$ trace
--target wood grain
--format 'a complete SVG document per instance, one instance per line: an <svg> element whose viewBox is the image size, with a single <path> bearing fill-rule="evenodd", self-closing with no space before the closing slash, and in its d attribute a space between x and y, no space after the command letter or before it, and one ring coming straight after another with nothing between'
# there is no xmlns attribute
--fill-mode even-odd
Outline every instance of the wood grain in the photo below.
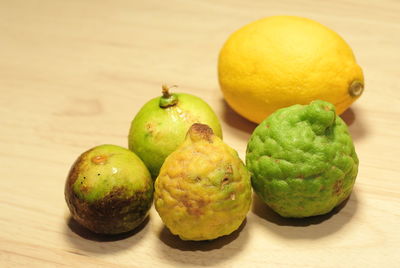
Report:
<svg viewBox="0 0 400 268"><path fill-rule="evenodd" d="M4 0L0 2L0 169L2 176L0 183L0 267L52 267L56 266L113 267L193 267L198 266L245 267L398 267L400 261L399 200L400 104L400 52L400 2L391 0L345 1L260 1L210 1L154 1L46 0L38 1ZM63 195L65 177L72 163L81 152L95 145L108 143L126 146L130 121L144 102L160 93L161 82L178 84L182 91L201 96L214 108L221 120L226 141L244 157L247 140L255 125L236 115L224 102L217 83L216 65L219 49L229 34L241 26L259 18L278 14L290 14L313 18L340 33L353 49L366 77L366 93L343 116L350 128L360 160L360 171L354 191L347 203L326 216L300 220L289 220L278 217L255 197L253 207L241 228L232 235L210 242L184 242L171 235L163 225L154 209L146 223L129 236L109 238L91 235L71 220Z"/></svg>

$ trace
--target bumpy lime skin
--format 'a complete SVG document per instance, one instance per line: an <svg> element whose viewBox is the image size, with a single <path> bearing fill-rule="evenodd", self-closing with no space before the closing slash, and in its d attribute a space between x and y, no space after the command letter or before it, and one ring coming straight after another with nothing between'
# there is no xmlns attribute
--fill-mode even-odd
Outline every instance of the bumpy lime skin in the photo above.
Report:
<svg viewBox="0 0 400 268"><path fill-rule="evenodd" d="M248 143L246 157L246 164L252 175L252 185L254 190L264 202L283 217L293 217L298 218L324 214L329 212L347 198L350 194L354 185L358 170L359 161L350 135L347 126L340 117L336 116L334 104L318 100L312 102L308 105L296 105L278 110L263 121L254 131Z"/></svg>
<svg viewBox="0 0 400 268"><path fill-rule="evenodd" d="M160 97L155 98L146 103L132 120L128 138L129 145L129 149L136 153L145 163L154 179L156 178L163 163L166 157L176 149L183 141L188 130L193 123L201 123L209 125L217 136L222 138L222 130L218 119L216 115L209 105L200 98L189 94L180 93L176 93L177 101L176 105L165 108L160 107Z"/></svg>
<svg viewBox="0 0 400 268"><path fill-rule="evenodd" d="M85 152L76 160L71 169L68 176L65 187L65 197L72 216L77 222L95 233L110 234L116 234L131 231L144 221L152 204L153 198L153 182L149 172L143 162L134 153L127 149L113 145L100 145Z"/></svg>
<svg viewBox="0 0 400 268"><path fill-rule="evenodd" d="M163 221L172 233L177 235L184 240L210 240L232 233L242 224L250 208L252 191L250 178L250 174L236 152L213 134L210 128L201 124L195 124L190 129L188 135L183 144L166 159L155 182L155 207Z"/></svg>

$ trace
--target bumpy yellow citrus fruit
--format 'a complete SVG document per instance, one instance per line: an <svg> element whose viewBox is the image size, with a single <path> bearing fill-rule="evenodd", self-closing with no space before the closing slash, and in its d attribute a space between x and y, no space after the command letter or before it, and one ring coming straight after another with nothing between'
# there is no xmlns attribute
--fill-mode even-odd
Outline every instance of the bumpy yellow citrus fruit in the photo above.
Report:
<svg viewBox="0 0 400 268"><path fill-rule="evenodd" d="M212 129L207 125L196 123L191 126L183 143L167 157L155 182L155 207L161 218L170 231L184 240L211 240L229 234L238 229L246 217L250 207L252 191L250 178L250 174L234 149L223 143L221 139L213 133Z"/></svg>
<svg viewBox="0 0 400 268"><path fill-rule="evenodd" d="M362 94L364 87L364 80L362 70L358 64L350 47L338 34L317 22L304 18L292 16L274 16L262 19L245 26L232 34L224 45L219 55L218 70L220 87L228 104L237 112L251 121L259 123L277 109L297 104L307 104L316 99L328 101L334 104L339 115L343 112Z"/></svg>

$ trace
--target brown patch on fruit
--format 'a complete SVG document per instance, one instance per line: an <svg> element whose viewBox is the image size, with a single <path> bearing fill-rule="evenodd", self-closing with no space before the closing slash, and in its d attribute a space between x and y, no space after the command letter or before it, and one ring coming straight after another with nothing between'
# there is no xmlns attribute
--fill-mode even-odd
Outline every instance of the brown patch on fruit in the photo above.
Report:
<svg viewBox="0 0 400 268"><path fill-rule="evenodd" d="M200 206L198 207L203 207L207 205L209 203L207 201L203 199L198 199L200 200L197 200L198 205Z"/></svg>
<svg viewBox="0 0 400 268"><path fill-rule="evenodd" d="M201 139L206 140L211 143L212 143L212 139L214 135L213 130L207 125L198 123L194 123L190 128L188 132L190 136L193 140L197 140Z"/></svg>
<svg viewBox="0 0 400 268"><path fill-rule="evenodd" d="M229 174L233 174L233 169L231 165L228 165L226 168L226 173Z"/></svg>
<svg viewBox="0 0 400 268"><path fill-rule="evenodd" d="M342 180L338 180L333 186L333 191L335 195L340 195L342 193L343 189L343 182Z"/></svg>
<svg viewBox="0 0 400 268"><path fill-rule="evenodd" d="M225 177L222 181L221 179L221 189L227 184L230 182L229 178Z"/></svg>
<svg viewBox="0 0 400 268"><path fill-rule="evenodd" d="M126 192L126 190L122 187L114 187L112 191L110 191L107 195L100 199L94 202L93 201L92 207L97 211L109 216L114 215L116 210L117 211L123 208L128 205L137 198L135 195L129 198L125 198ZM140 196L143 192L137 192Z"/></svg>
<svg viewBox="0 0 400 268"><path fill-rule="evenodd" d="M204 209L208 204L210 202L202 198L197 199L199 200L191 199L186 195L181 199L181 202L186 209L187 211L190 215L199 216L204 214Z"/></svg>
<svg viewBox="0 0 400 268"><path fill-rule="evenodd" d="M84 163L87 153L91 151L92 150L89 150L78 157L72 166L70 170L66 181L65 190L65 194L67 193L67 189L69 192L70 190L76 181L80 172L81 172L82 167L82 163Z"/></svg>
<svg viewBox="0 0 400 268"><path fill-rule="evenodd" d="M86 194L90 191L90 187L89 187L86 185L82 185L80 188L81 192L85 194Z"/></svg>
<svg viewBox="0 0 400 268"><path fill-rule="evenodd" d="M186 195L181 201L184 206L189 214L194 215L200 215L202 214L199 208L195 207L194 204L193 200L189 200Z"/></svg>
<svg viewBox="0 0 400 268"><path fill-rule="evenodd" d="M68 206L74 219L87 228L98 233L119 233L128 231L133 228L132 226L136 225L135 228L144 218L152 203L150 202L141 202L141 200L147 200L146 197L149 193L148 191L138 191L130 197L126 199L126 190L122 187L114 187L111 192L101 199L91 202L85 200L80 198L74 193L72 188L66 188L66 198ZM137 215L137 223L128 222L124 222L124 218L133 213Z"/></svg>
<svg viewBox="0 0 400 268"><path fill-rule="evenodd" d="M106 163L108 158L106 155L98 155L91 158L92 163L99 165L101 164L102 165Z"/></svg>
<svg viewBox="0 0 400 268"><path fill-rule="evenodd" d="M148 122L145 126L146 129L148 134L150 135L154 135L153 134L155 130L155 124L151 122Z"/></svg>
<svg viewBox="0 0 400 268"><path fill-rule="evenodd" d="M199 208L194 208L190 207L192 208L187 208L187 209L189 213L189 214L197 216L203 215L205 213Z"/></svg>

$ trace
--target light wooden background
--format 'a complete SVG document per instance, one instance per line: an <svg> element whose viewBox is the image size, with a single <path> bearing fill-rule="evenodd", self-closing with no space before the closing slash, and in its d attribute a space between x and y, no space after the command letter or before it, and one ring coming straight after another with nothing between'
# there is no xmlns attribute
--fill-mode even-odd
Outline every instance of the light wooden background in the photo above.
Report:
<svg viewBox="0 0 400 268"><path fill-rule="evenodd" d="M400 1L389 0L291 1L254 1L224 0L190 1L178 0L160 1L44 0L40 1L2 0L0 6L0 267L102 266L141 267L181 267L204 266L239 267L400 267L400 204L400 141ZM280 218L256 199L244 225L232 235L212 242L197 243L181 241L167 232L153 208L148 222L130 236L111 239L92 235L71 221L63 196L64 182L70 166L79 154L92 146L108 143L126 146L130 121L145 101L159 95L161 82L179 84L180 90L200 96L214 108L221 120L226 143L235 148L243 159L247 140L255 126L237 115L225 105L218 87L216 72L217 55L222 44L231 32L255 19L276 14L290 14L312 18L337 31L352 47L366 76L366 89L363 97L342 116L349 124L360 160L360 171L353 194L345 205L326 216L301 220L289 220Z"/></svg>

